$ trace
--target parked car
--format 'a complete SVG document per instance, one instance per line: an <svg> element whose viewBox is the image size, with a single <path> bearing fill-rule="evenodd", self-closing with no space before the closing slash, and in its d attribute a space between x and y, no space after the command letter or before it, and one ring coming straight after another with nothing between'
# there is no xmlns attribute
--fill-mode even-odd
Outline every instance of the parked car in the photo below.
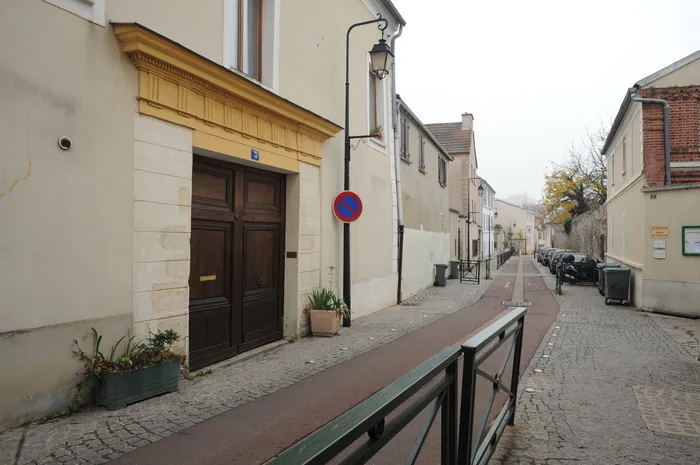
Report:
<svg viewBox="0 0 700 465"><path fill-rule="evenodd" d="M542 262L543 265L548 266L552 256L556 251L560 250L561 249L554 248L550 248L548 249L547 249L543 257Z"/></svg>
<svg viewBox="0 0 700 465"><path fill-rule="evenodd" d="M558 249L552 256L550 259L549 267L550 271L551 274L555 274L557 265L563 255L566 253L570 254L575 253L575 251L560 249Z"/></svg>
<svg viewBox="0 0 700 465"><path fill-rule="evenodd" d="M536 255L537 260L539 263L543 263L543 260L545 255L547 251L551 250L551 248L541 248L538 252L537 257Z"/></svg>
<svg viewBox="0 0 700 465"><path fill-rule="evenodd" d="M582 253L576 253L570 254L564 253L560 259L563 270L564 279L570 284L575 284L578 282L587 282L596 283L598 279L597 261L591 255Z"/></svg>

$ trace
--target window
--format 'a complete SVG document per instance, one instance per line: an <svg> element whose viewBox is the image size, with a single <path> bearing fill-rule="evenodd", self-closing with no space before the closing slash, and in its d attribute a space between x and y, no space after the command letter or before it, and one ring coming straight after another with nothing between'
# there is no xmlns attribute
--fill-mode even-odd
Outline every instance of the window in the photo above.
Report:
<svg viewBox="0 0 700 465"><path fill-rule="evenodd" d="M228 66L244 73L257 80L262 80L263 58L262 54L263 44L263 0L230 0L230 7L227 13L230 24Z"/></svg>
<svg viewBox="0 0 700 465"><path fill-rule="evenodd" d="M425 142L423 134L420 134L419 139L419 164L418 168L421 172L425 173L426 172L425 168Z"/></svg>
<svg viewBox="0 0 700 465"><path fill-rule="evenodd" d="M626 175L627 157L627 145L626 138L623 139L622 148L622 175Z"/></svg>
<svg viewBox="0 0 700 465"><path fill-rule="evenodd" d="M401 137L400 154L401 158L405 161L410 162L409 141L409 130L410 128L408 120L405 117L401 119Z"/></svg>
<svg viewBox="0 0 700 465"><path fill-rule="evenodd" d="M611 184L613 187L615 184L615 155L613 154L611 155L610 164L610 169L609 167Z"/></svg>
<svg viewBox="0 0 700 465"><path fill-rule="evenodd" d="M438 178L439 184L443 187L447 187L447 161L444 157L440 156L438 158Z"/></svg>
<svg viewBox="0 0 700 465"><path fill-rule="evenodd" d="M477 257L478 255L479 243L478 239L474 239L473 241L472 239L472 257Z"/></svg>
<svg viewBox="0 0 700 465"><path fill-rule="evenodd" d="M369 71L369 86L368 90L369 98L369 129L371 133L379 131L379 127L377 115L377 89L378 81L377 77L374 72Z"/></svg>

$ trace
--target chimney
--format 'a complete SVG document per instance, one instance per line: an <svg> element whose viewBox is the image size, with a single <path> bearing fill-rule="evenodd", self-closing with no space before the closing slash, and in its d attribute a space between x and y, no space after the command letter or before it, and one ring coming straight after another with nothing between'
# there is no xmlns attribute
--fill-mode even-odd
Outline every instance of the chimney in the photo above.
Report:
<svg viewBox="0 0 700 465"><path fill-rule="evenodd" d="M463 113L462 116L462 130L472 130L473 128L473 124L474 118L472 114L470 113Z"/></svg>

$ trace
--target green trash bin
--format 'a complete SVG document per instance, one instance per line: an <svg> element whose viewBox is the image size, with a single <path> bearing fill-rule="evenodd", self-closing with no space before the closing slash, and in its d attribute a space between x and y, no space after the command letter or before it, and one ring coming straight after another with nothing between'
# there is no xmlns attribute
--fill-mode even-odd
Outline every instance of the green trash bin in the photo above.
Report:
<svg viewBox="0 0 700 465"><path fill-rule="evenodd" d="M603 270L607 268L620 268L621 266L620 264L612 262L603 262L597 264L598 274L598 289L600 294L604 296L605 288L605 276Z"/></svg>
<svg viewBox="0 0 700 465"><path fill-rule="evenodd" d="M614 301L618 301L622 304L629 303L630 298L631 270L627 268L618 268L610 267L603 270L605 277L605 302L608 306Z"/></svg>

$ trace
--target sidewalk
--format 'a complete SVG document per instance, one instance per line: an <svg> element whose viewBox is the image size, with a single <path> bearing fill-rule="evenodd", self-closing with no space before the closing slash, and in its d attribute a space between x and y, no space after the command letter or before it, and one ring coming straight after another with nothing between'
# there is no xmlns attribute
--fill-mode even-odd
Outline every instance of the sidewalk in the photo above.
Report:
<svg viewBox="0 0 700 465"><path fill-rule="evenodd" d="M94 464L103 463L180 431L261 397L268 395L414 331L476 302L493 281L482 281L480 285L460 283L456 280L450 280L446 288L431 288L407 300L404 305L390 307L354 321L352 328L343 329L340 335L332 338L304 338L292 343L282 345L267 353L232 364L221 364L210 374L189 381L181 379L179 391L142 402L117 411L98 409L29 426L20 464ZM0 436L0 464L11 464L22 430L15 430ZM497 276L498 272L492 269L492 275Z"/></svg>
<svg viewBox="0 0 700 465"><path fill-rule="evenodd" d="M566 285L557 299L561 309L556 321L542 342L523 377L515 425L508 429L490 463L496 465L529 464L679 464L695 465L700 463L700 363L695 358L693 352L700 328L697 322L646 314L629 307L606 306L594 287ZM549 286L553 288L554 278L542 271Z"/></svg>

